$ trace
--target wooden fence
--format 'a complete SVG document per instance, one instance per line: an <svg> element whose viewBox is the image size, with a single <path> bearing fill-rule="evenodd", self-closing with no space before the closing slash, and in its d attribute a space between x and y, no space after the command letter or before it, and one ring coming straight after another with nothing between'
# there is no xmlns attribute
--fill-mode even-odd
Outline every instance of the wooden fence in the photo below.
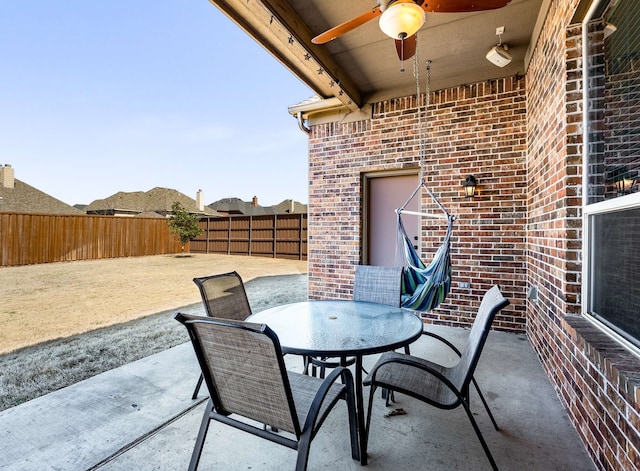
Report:
<svg viewBox="0 0 640 471"><path fill-rule="evenodd" d="M166 219L108 216L36 214L24 213L0 213L0 266L13 266L66 261L180 253L181 249L179 241L170 233ZM210 217L200 219L200 226L205 232L189 244L187 250L193 253L216 253L307 260L307 214L283 214L281 215Z"/></svg>
<svg viewBox="0 0 640 471"><path fill-rule="evenodd" d="M37 214L17 213L0 213L0 266L14 266L53 262L178 253L182 250L179 241L170 233L166 219L106 216Z"/></svg>
<svg viewBox="0 0 640 471"><path fill-rule="evenodd" d="M218 253L240 255L259 256L303 260L307 260L307 214L278 214L276 215L245 216L211 217L201 218L200 227L205 231L202 235L190 242L190 253Z"/></svg>

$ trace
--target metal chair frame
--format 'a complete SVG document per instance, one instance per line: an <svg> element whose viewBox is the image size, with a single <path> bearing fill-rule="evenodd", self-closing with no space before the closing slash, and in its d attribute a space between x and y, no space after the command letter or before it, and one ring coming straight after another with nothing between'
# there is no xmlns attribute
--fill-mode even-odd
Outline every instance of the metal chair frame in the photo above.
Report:
<svg viewBox="0 0 640 471"><path fill-rule="evenodd" d="M205 409L188 470L195 471L198 466L211 420L217 421L287 447L297 450L296 471L303 471L307 469L310 445L328 414L341 399L346 400L349 423L352 459L360 461L360 456L354 385L351 372L345 368L337 368L324 380L286 370L277 335L267 325L188 315L179 313L173 317L187 327L199 364L210 392L210 398ZM257 401L252 393L257 390L261 392L271 391L270 401ZM261 428L248 423L246 419L273 425L274 429ZM275 428L289 433L293 438L283 434L274 432ZM262 365L255 368L245 365Z"/></svg>
<svg viewBox="0 0 640 471"><path fill-rule="evenodd" d="M499 428L474 377L474 373L495 316L495 314L510 303L502 295L498 287L494 286L485 294L464 348L460 351L450 342L440 336L427 332L423 334L439 339L460 356L460 361L454 367L445 367L429 361L409 355L393 352L383 354L373 368L369 376L365 379L364 384L371 385L365 431L367 441L370 429L373 396L377 387L405 394L441 409L452 410L462 405L494 471L498 469L494 459L471 412L469 401L469 391L471 382L478 393L495 429Z"/></svg>

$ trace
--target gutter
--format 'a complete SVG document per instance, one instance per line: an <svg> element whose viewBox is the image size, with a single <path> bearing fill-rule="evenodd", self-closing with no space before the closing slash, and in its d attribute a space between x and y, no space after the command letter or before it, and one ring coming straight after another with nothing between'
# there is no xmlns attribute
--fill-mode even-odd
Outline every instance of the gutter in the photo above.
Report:
<svg viewBox="0 0 640 471"><path fill-rule="evenodd" d="M345 123L364 120L371 119L372 110L371 105L366 105L362 108L356 111L350 111L337 97L328 98L324 99L316 95L316 96L288 108L289 113L297 119L300 129L308 135L311 131L311 125L321 124L331 122Z"/></svg>
<svg viewBox="0 0 640 471"><path fill-rule="evenodd" d="M297 117L297 119L299 128L308 135L311 133L311 129L305 126L304 121L303 115L302 111L298 111L296 115L293 116Z"/></svg>

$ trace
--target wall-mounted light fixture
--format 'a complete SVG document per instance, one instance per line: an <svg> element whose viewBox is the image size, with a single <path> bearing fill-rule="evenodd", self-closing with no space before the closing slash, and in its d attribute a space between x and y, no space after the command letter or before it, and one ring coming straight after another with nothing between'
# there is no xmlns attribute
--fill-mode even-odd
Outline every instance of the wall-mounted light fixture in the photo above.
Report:
<svg viewBox="0 0 640 471"><path fill-rule="evenodd" d="M603 32L604 30L604 39L607 39L609 36L617 31L617 27L614 24L610 23L606 23L605 22Z"/></svg>
<svg viewBox="0 0 640 471"><path fill-rule="evenodd" d="M633 187L636 182L636 177L627 174L622 176L617 180L615 182L616 188L619 195L624 195L633 193Z"/></svg>
<svg viewBox="0 0 640 471"><path fill-rule="evenodd" d="M474 196L475 196L475 192L477 184L477 180L476 179L473 175L468 175L470 176L467 176L462 186L463 186L465 197L470 198Z"/></svg>
<svg viewBox="0 0 640 471"><path fill-rule="evenodd" d="M614 169L610 174L610 181L612 181L616 189L618 195L625 195L633 193L633 188L636 183L638 179L637 172L629 171L626 166L622 166Z"/></svg>

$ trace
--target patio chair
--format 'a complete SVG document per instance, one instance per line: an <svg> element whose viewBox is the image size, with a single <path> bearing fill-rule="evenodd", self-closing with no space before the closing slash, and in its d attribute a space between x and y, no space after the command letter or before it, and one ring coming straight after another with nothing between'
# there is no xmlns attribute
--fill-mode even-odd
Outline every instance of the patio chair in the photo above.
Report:
<svg viewBox="0 0 640 471"><path fill-rule="evenodd" d="M401 284L403 271L402 267L369 266L361 265L356 266L354 289L354 300L359 301L374 302L396 307L401 307ZM410 354L409 346L405 346L405 353Z"/></svg>
<svg viewBox="0 0 640 471"><path fill-rule="evenodd" d="M399 307L401 302L401 285L402 267L371 266L369 265L357 265L355 272L353 301L360 301L371 302ZM320 367L320 377L323 378L327 368L334 368L338 366L349 366L355 363L355 358L349 358L333 359L325 357L323 358L309 358L306 360L312 369L312 375L316 376L316 368ZM409 353L408 347L405 347L405 352Z"/></svg>
<svg viewBox="0 0 640 471"><path fill-rule="evenodd" d="M354 286L354 300L358 301L375 302L396 307L401 307L401 291L403 268L399 267L372 266L366 265L358 265L356 268ZM385 399L387 407L393 400L393 391L389 391L382 389L382 397ZM404 347L405 354L410 354L410 348L408 345Z"/></svg>
<svg viewBox="0 0 640 471"><path fill-rule="evenodd" d="M245 320L252 313L242 279L238 273L234 271L227 273L220 274L204 277L194 278L193 281L199 288L207 316L235 320ZM196 399L203 381L202 373L199 378L195 389L191 399Z"/></svg>
<svg viewBox="0 0 640 471"><path fill-rule="evenodd" d="M239 321L193 316L178 313L174 317L186 327L210 393L210 398L206 407L189 466L189 471L197 469L211 419L215 420L290 448L297 450L296 471L306 470L311 443L328 414L341 398L346 400L350 433L352 459L360 460L353 377L347 368L337 368L324 380L286 370L278 336L266 325ZM272 430L258 427L249 420L271 425Z"/></svg>
<svg viewBox="0 0 640 471"><path fill-rule="evenodd" d="M365 432L368 440L370 428L372 405L374 392L377 387L406 394L441 409L454 409L462 405L493 469L497 471L497 466L471 412L469 402L469 385L473 383L492 422L495 429L500 430L473 376L495 315L509 303L502 295L498 287L494 285L484 296L464 348L461 353L449 342L443 339L445 343L461 356L459 361L454 367L446 367L414 356L393 352L389 352L382 355L363 384L371 386ZM430 335L440 340L439 336Z"/></svg>

